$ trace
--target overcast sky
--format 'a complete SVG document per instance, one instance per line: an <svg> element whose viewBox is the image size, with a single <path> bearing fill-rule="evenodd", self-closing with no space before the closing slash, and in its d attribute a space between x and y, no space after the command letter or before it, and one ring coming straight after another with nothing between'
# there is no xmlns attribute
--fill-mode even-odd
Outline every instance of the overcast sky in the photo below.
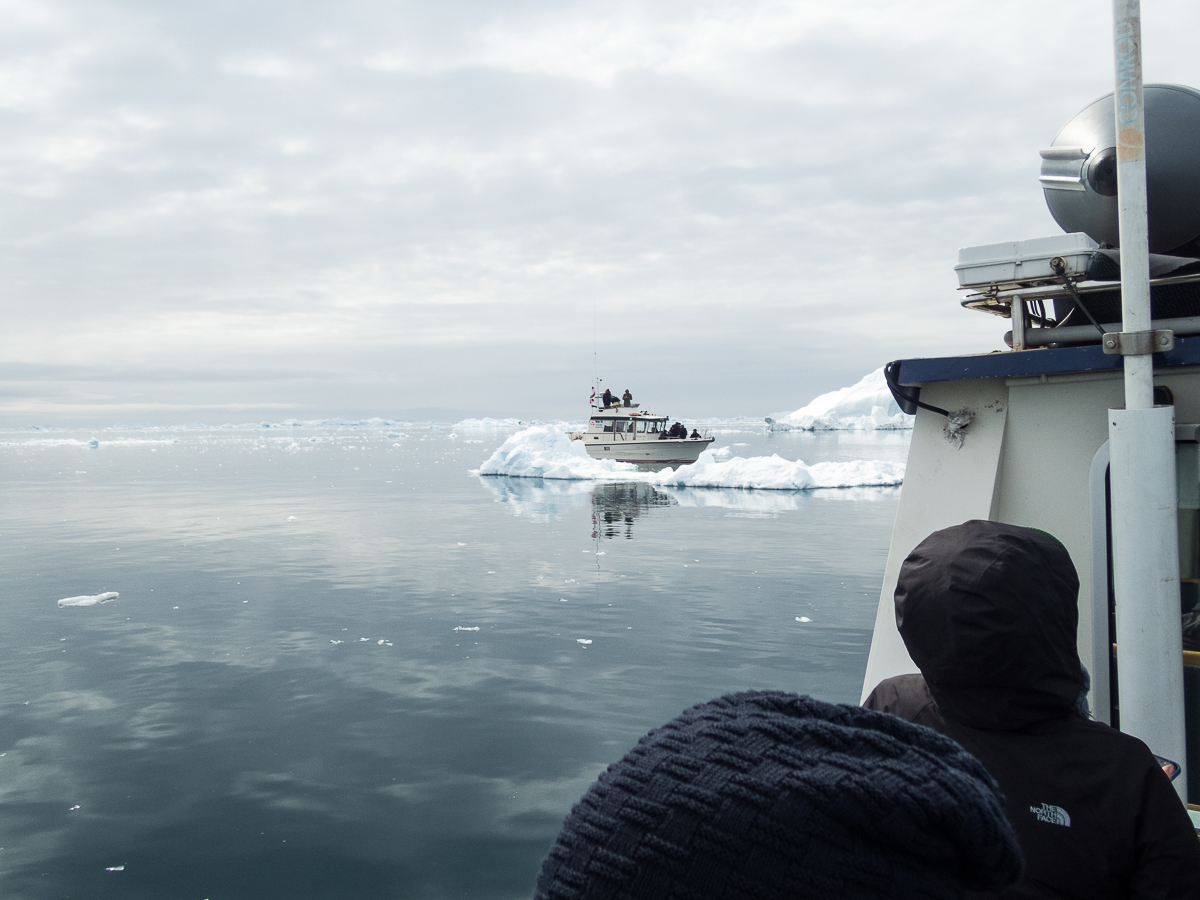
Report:
<svg viewBox="0 0 1200 900"><path fill-rule="evenodd" d="M960 246L1058 233L1038 189L1039 151L1077 111L1112 88L1110 4L1101 0L929 0L572 2L568 0L368 0L194 3L0 0L0 286L0 425L231 422L340 415L582 417L593 371L671 416L760 415L794 408L897 357L999 349L1006 321L960 310L953 267ZM1200 2L1145 0L1146 80L1200 85Z"/></svg>

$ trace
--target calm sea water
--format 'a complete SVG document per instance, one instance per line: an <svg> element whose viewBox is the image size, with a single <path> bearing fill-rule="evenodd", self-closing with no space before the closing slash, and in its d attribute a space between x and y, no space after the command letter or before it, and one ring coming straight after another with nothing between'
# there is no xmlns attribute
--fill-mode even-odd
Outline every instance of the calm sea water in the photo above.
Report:
<svg viewBox="0 0 1200 900"><path fill-rule="evenodd" d="M796 494L480 478L470 474L506 434L411 427L0 434L0 537L4 592L0 615L0 895L8 898L528 898L541 860L568 809L596 776L646 732L694 703L744 688L784 689L849 703L858 699L898 489L860 489ZM773 435L718 429L718 442L740 455L778 454L803 460L905 458L907 435ZM117 601L87 608L57 608L58 598L119 590Z"/></svg>

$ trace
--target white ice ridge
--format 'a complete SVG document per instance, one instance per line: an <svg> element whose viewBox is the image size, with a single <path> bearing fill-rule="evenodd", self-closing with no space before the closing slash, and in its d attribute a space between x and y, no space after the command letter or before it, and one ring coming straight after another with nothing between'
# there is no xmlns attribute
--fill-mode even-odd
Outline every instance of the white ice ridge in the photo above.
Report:
<svg viewBox="0 0 1200 900"><path fill-rule="evenodd" d="M453 428L466 430L475 429L490 429L519 427L529 423L525 421L513 418L507 418L499 419L486 417L484 418L470 418L454 423Z"/></svg>
<svg viewBox="0 0 1200 900"><path fill-rule="evenodd" d="M903 481L904 463L865 460L808 464L779 457L726 458L728 450L704 451L695 464L654 472L639 471L633 464L591 459L581 442L573 441L564 433L550 426L534 426L511 436L478 470L480 475L502 475L514 477L588 481L637 481L666 486L776 490L796 490L897 485Z"/></svg>
<svg viewBox="0 0 1200 900"><path fill-rule="evenodd" d="M84 607L97 605L110 602L119 598L119 592L106 592L95 595L83 595L61 599L57 601L58 607Z"/></svg>
<svg viewBox="0 0 1200 900"><path fill-rule="evenodd" d="M511 436L480 466L479 475L500 475L571 480L613 480L613 475L636 472L636 466L630 463L592 459L587 453L582 442L572 441L561 428L548 425L537 425L525 429Z"/></svg>
<svg viewBox="0 0 1200 900"><path fill-rule="evenodd" d="M881 368L863 377L857 384L821 395L800 409L767 420L771 430L887 430L912 429L914 418L901 412L890 392Z"/></svg>

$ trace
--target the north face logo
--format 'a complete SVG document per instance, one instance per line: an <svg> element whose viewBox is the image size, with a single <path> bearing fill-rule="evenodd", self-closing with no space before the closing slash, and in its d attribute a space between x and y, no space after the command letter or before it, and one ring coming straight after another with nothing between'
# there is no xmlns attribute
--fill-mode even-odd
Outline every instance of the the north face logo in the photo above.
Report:
<svg viewBox="0 0 1200 900"><path fill-rule="evenodd" d="M1030 812L1036 816L1039 821L1063 826L1070 827L1071 823L1069 814L1063 809L1057 806L1044 803L1039 807L1030 807Z"/></svg>

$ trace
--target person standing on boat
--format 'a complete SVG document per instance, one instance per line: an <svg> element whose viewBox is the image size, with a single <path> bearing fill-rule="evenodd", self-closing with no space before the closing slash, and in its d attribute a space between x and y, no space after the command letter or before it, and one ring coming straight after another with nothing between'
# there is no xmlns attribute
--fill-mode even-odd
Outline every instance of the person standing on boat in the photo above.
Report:
<svg viewBox="0 0 1200 900"><path fill-rule="evenodd" d="M631 392L626 388L622 397L624 407L631 407L633 398Z"/></svg>
<svg viewBox="0 0 1200 900"><path fill-rule="evenodd" d="M606 388L602 396L603 405L606 409L613 405L614 397L610 389Z"/></svg>
<svg viewBox="0 0 1200 900"><path fill-rule="evenodd" d="M1017 885L994 896L1008 898L1186 898L1200 900L1200 844L1186 811L1155 757L1139 739L1082 716L1079 703L1085 684L1076 646L1078 577L1066 548L1051 535L1034 529L976 520L929 535L904 561L895 592L896 622L911 657L923 674L887 678L874 689L863 705L932 728L954 739L982 762L1006 794L1006 809L1026 857L1025 875Z"/></svg>

